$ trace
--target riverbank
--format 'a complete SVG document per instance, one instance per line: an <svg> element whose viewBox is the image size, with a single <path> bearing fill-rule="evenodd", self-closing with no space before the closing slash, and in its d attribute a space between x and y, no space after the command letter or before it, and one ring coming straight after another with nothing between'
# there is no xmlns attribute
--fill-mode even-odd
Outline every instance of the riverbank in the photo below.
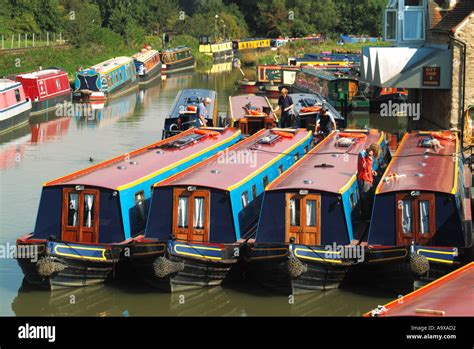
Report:
<svg viewBox="0 0 474 349"><path fill-rule="evenodd" d="M153 48L158 49L162 47L160 38L155 36L146 36L142 44L128 46L123 43L118 43L107 45L102 45L93 43L86 47L70 47L62 48L48 47L12 53L8 53L0 51L0 77L5 77L25 72L37 70L40 68L59 67L67 71L70 80L73 80L78 69L89 67L98 63L114 57L123 56L131 56L137 52L146 44L150 44ZM180 35L172 39L171 46L176 46L185 45L192 48L198 68L206 69L212 66L212 59L199 52L199 43L197 39L187 35Z"/></svg>

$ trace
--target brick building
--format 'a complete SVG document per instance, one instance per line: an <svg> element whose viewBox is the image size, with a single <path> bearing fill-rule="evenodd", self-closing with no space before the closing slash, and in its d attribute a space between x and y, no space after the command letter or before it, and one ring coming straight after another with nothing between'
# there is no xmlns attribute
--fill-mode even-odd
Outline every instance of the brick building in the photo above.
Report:
<svg viewBox="0 0 474 349"><path fill-rule="evenodd" d="M392 47L367 47L363 49L361 78L372 84L382 87L400 87L409 89L412 100L421 103L421 125L426 128L445 129L453 127L469 129L468 115L471 106L474 110L474 0L389 0L384 14L384 40L393 42Z"/></svg>

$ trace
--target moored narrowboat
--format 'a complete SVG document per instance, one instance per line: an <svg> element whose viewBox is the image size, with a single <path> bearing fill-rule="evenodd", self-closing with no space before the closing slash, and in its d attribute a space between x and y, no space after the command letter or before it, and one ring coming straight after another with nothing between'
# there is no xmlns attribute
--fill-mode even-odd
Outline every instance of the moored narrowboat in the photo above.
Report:
<svg viewBox="0 0 474 349"><path fill-rule="evenodd" d="M165 50L160 53L162 62L162 74L166 74L165 75L182 71L194 69L195 65L195 59L192 53L191 48L184 46L178 46L180 47L170 48Z"/></svg>
<svg viewBox="0 0 474 349"><path fill-rule="evenodd" d="M150 82L154 79L161 76L162 68L162 64L160 55L159 51L151 49L151 46L146 46L142 51L132 56L134 63L138 76L139 84L146 84Z"/></svg>
<svg viewBox="0 0 474 349"><path fill-rule="evenodd" d="M6 133L20 126L27 124L32 106L31 102L26 97L22 84L8 79L0 79L0 134Z"/></svg>
<svg viewBox="0 0 474 349"><path fill-rule="evenodd" d="M385 164L390 155L387 149L384 133L376 130L344 130L344 132L334 131L322 141L298 162L266 188L255 240L249 243L244 253L250 277L265 285L278 291L289 292L294 295L319 290L325 290L338 287L350 267L360 262L363 257L364 247L351 244L366 228L368 224L361 216L360 191L357 177L358 159L359 153L367 148L373 143L379 144L382 150L379 158L374 161L374 171Z"/></svg>
<svg viewBox="0 0 474 349"><path fill-rule="evenodd" d="M218 107L217 94L215 91L203 89L184 89L179 91L173 103L168 116L165 121L162 138L164 139L173 135L184 131L190 128L198 126L198 106L206 98L211 98L211 103L206 107L207 111L207 115L205 118L207 127L212 127L217 126L217 117Z"/></svg>
<svg viewBox="0 0 474 349"><path fill-rule="evenodd" d="M75 89L73 93L73 98L83 101L103 101L110 98L119 96L135 88L138 88L138 79L136 69L132 58L128 57L116 57L95 65L85 70L81 70L76 74L75 85Z"/></svg>
<svg viewBox="0 0 474 349"><path fill-rule="evenodd" d="M255 51L260 51L268 49L271 49L271 39L259 38L250 38L246 39L238 39L232 41L232 46L235 54L248 52Z"/></svg>
<svg viewBox="0 0 474 349"><path fill-rule="evenodd" d="M156 184L154 188L148 223L144 236L137 237L132 244L132 261L146 281L162 290L174 292L208 286L216 286L226 280L229 272L239 259L240 250L246 239L252 238L259 217L261 200L265 187L286 170L309 149L313 133L300 129L262 130L209 159L167 180Z"/></svg>
<svg viewBox="0 0 474 349"><path fill-rule="evenodd" d="M449 131L427 132L420 131L405 134L394 156L375 192L374 205L368 239L368 263L394 262L399 261L403 263L410 253L410 268L417 276L416 287L447 273L468 260L472 249L472 226L470 193L471 171L465 163L457 133Z"/></svg>
<svg viewBox="0 0 474 349"><path fill-rule="evenodd" d="M67 72L63 70L54 68L48 68L50 69L41 70L17 75L15 80L22 84L27 98L32 102L32 108L30 114L31 115L39 114L56 108L58 104L71 101L71 89L69 83Z"/></svg>
<svg viewBox="0 0 474 349"><path fill-rule="evenodd" d="M132 237L144 232L153 184L167 178L200 162L241 139L240 131L226 128L217 135L209 135L198 130L190 130L166 140L155 143L44 184L34 231L17 239L17 249L31 253L22 254L17 260L28 282L49 289L89 285L101 283L123 273L128 263L129 250L126 249Z"/></svg>
<svg viewBox="0 0 474 349"><path fill-rule="evenodd" d="M338 129L346 127L346 122L344 118L333 106L326 102L322 96L318 94L295 93L290 95L294 103L294 110L296 121L296 126L300 128L306 128L315 131L316 124L319 119L320 111L323 105L327 108L327 112L335 119Z"/></svg>
<svg viewBox="0 0 474 349"><path fill-rule="evenodd" d="M233 51L232 42L227 40L221 41L212 42L211 38L208 36L202 36L198 39L200 40L199 51L200 52L210 57L214 60L224 60L233 58L234 54Z"/></svg>
<svg viewBox="0 0 474 349"><path fill-rule="evenodd" d="M278 121L277 117L273 114L273 109L267 97L251 95L241 95L239 96L233 96L229 97L229 111L227 115L226 124L240 129L244 135L251 135L263 128L273 128Z"/></svg>
<svg viewBox="0 0 474 349"><path fill-rule="evenodd" d="M474 261L422 287L383 306L379 306L371 311L364 314L363 317L388 317L392 316L415 317L441 317L445 316L452 317L474 317L474 311L473 293L474 273Z"/></svg>
<svg viewBox="0 0 474 349"><path fill-rule="evenodd" d="M395 105L398 104L398 105L406 103L408 99L408 90L401 88L388 88L372 87L369 89L370 107L370 113L380 113L384 105L390 106L389 104ZM408 116L406 115L396 115L399 116Z"/></svg>

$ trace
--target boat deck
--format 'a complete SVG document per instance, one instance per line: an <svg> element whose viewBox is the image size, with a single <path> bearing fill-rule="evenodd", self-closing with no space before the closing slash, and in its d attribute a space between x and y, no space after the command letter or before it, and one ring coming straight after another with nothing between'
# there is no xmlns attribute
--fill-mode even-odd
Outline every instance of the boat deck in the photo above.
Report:
<svg viewBox="0 0 474 349"><path fill-rule="evenodd" d="M467 316L471 317L474 316L474 262L471 263L429 284L405 296L401 299L395 300L385 305L383 311L377 316ZM372 311L363 315L366 316L373 316Z"/></svg>
<svg viewBox="0 0 474 349"><path fill-rule="evenodd" d="M201 136L196 134L191 129L176 136L172 137L110 160L46 183L45 186L62 185L83 185L114 189L140 180L159 171L164 171L174 166L178 163L188 158L197 156L206 149L212 146L216 146L221 143L239 135L239 131L232 129L226 129L217 137L202 136L197 142L192 142L188 145L180 148L176 147L166 147L166 145L176 140L182 139L190 135Z"/></svg>
<svg viewBox="0 0 474 349"><path fill-rule="evenodd" d="M229 106L231 117L236 121L247 116L243 108L243 107L251 101L252 106L258 108L262 111L264 107L272 108L268 98L262 96L250 95L242 95L236 96L229 97Z"/></svg>

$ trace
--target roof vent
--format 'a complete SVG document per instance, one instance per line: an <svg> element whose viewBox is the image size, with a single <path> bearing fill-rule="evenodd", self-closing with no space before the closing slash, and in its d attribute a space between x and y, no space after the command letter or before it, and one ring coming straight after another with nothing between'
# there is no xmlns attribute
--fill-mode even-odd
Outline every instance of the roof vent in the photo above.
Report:
<svg viewBox="0 0 474 349"><path fill-rule="evenodd" d="M130 161L129 164L135 166L139 165L138 164L138 162L136 161Z"/></svg>
<svg viewBox="0 0 474 349"><path fill-rule="evenodd" d="M159 154L164 154L164 151L160 149L161 150L157 150L156 153Z"/></svg>
<svg viewBox="0 0 474 349"><path fill-rule="evenodd" d="M424 175L420 173L416 173L415 176L416 177L423 177Z"/></svg>
<svg viewBox="0 0 474 349"><path fill-rule="evenodd" d="M211 173L214 174L218 174L221 172L219 171L220 170L215 169L211 170Z"/></svg>
<svg viewBox="0 0 474 349"><path fill-rule="evenodd" d="M419 162L418 164L423 167L427 165L425 162Z"/></svg>
<svg viewBox="0 0 474 349"><path fill-rule="evenodd" d="M126 170L126 166L117 166L117 169L120 170Z"/></svg>
<svg viewBox="0 0 474 349"><path fill-rule="evenodd" d="M304 180L303 183L308 185L309 184L313 184L314 183L313 180Z"/></svg>

